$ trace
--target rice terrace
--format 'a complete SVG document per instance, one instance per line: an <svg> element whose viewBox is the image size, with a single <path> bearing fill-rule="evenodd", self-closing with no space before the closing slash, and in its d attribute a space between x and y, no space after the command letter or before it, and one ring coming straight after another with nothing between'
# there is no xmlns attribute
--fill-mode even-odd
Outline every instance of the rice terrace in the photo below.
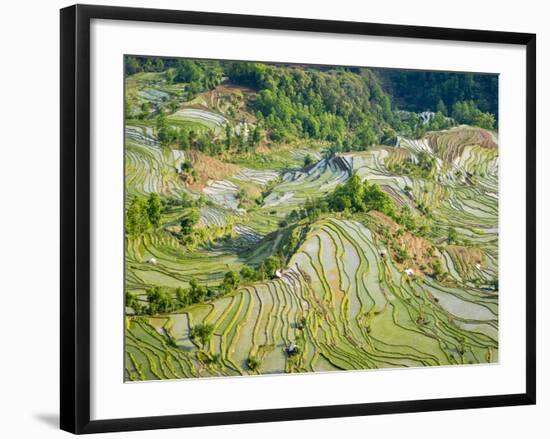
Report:
<svg viewBox="0 0 550 439"><path fill-rule="evenodd" d="M492 363L498 362L498 76L491 74L418 71L375 68L278 64L133 56L125 56L125 381L130 381Z"/></svg>

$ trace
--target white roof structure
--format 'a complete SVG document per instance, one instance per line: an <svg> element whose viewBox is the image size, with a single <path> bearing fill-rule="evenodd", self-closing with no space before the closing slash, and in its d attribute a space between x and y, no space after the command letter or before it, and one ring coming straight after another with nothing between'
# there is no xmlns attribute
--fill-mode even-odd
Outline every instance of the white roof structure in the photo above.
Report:
<svg viewBox="0 0 550 439"><path fill-rule="evenodd" d="M149 259L148 258L147 263L154 265L156 265L157 261L156 258L153 257Z"/></svg>
<svg viewBox="0 0 550 439"><path fill-rule="evenodd" d="M410 268L408 268L404 270L405 274L407 274L407 276L409 276L414 275L414 271Z"/></svg>

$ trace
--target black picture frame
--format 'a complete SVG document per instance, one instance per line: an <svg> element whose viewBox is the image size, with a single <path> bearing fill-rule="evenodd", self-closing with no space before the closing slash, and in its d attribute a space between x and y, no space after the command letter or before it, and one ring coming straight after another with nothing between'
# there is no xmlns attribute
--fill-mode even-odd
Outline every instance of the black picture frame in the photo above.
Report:
<svg viewBox="0 0 550 439"><path fill-rule="evenodd" d="M62 429L76 434L276 421L459 409L535 404L536 398L536 218L536 34L351 22L167 10L81 5L74 5L61 10L60 70L61 100L60 122L61 140L61 244L61 279L60 424ZM90 23L92 19L117 20L316 32L469 42L513 44L526 47L526 145L527 151L526 244L526 358L525 393L499 395L325 406L143 417L137 418L90 420L90 409L90 150Z"/></svg>

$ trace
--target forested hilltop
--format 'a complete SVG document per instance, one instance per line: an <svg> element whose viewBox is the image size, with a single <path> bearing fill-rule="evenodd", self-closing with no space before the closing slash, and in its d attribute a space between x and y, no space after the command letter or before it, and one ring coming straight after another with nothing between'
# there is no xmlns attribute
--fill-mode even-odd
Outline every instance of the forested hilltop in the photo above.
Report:
<svg viewBox="0 0 550 439"><path fill-rule="evenodd" d="M379 69L127 56L125 60L125 380L173 379L275 373L287 373L488 363L498 362L498 134L495 122L495 98L485 78L447 74L411 76L388 75Z"/></svg>

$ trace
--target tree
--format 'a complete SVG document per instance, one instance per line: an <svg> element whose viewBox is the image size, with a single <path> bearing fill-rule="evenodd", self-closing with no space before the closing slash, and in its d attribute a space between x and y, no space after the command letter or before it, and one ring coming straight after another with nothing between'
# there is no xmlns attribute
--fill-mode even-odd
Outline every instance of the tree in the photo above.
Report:
<svg viewBox="0 0 550 439"><path fill-rule="evenodd" d="M149 313L153 315L155 314L169 312L174 308L174 303L172 298L170 294L166 289L161 287L156 286L151 288L146 291L147 299L149 303Z"/></svg>
<svg viewBox="0 0 550 439"><path fill-rule="evenodd" d="M193 339L198 339L203 347L210 341L214 331L213 325L209 324L197 324L191 329L190 334Z"/></svg>
<svg viewBox="0 0 550 439"><path fill-rule="evenodd" d="M154 227L160 227L161 213L163 206L162 202L159 196L156 192L152 192L149 196L147 203L147 212L150 224Z"/></svg>
<svg viewBox="0 0 550 439"><path fill-rule="evenodd" d="M252 145L258 145L261 139L261 129L259 125L256 125L252 131L251 138L250 142L251 142Z"/></svg>
<svg viewBox="0 0 550 439"><path fill-rule="evenodd" d="M149 115L151 111L151 108L149 102L146 101L142 103L141 108L141 113L139 114L139 118L142 119L146 119Z"/></svg>
<svg viewBox="0 0 550 439"><path fill-rule="evenodd" d="M159 140L163 145L168 139L168 123L167 118L165 113L161 110L158 115L156 119L156 123L157 135L159 139Z"/></svg>
<svg viewBox="0 0 550 439"><path fill-rule="evenodd" d="M131 201L126 213L126 233L130 235L138 236L146 232L151 226L147 210L147 204L143 198L135 197Z"/></svg>
<svg viewBox="0 0 550 439"><path fill-rule="evenodd" d="M364 200L364 192L365 188L361 179L355 172L346 183L338 186L329 198L329 207L334 211L339 211L350 210L356 212L361 212L365 211Z"/></svg>
<svg viewBox="0 0 550 439"><path fill-rule="evenodd" d="M147 57L144 65L143 68L145 72L150 72L154 71L154 65L151 58L149 57Z"/></svg>
<svg viewBox="0 0 550 439"><path fill-rule="evenodd" d="M405 227L405 229L409 230L410 231L414 231L416 228L416 222L414 217L409 206L405 204L405 205L402 206L400 213L397 219L397 222Z"/></svg>
<svg viewBox="0 0 550 439"><path fill-rule="evenodd" d="M385 214L395 219L395 205L391 199L376 183L370 184L365 180L365 205L366 211L376 210Z"/></svg>
<svg viewBox="0 0 550 439"><path fill-rule="evenodd" d="M484 113L478 110L475 114L474 117L473 121L473 125L478 126L482 128L489 129L493 129L495 124L495 118L492 114L488 113Z"/></svg>
<svg viewBox="0 0 550 439"><path fill-rule="evenodd" d="M311 154L307 154L304 159L304 167L307 167L313 164L314 160Z"/></svg>
<svg viewBox="0 0 550 439"><path fill-rule="evenodd" d="M224 279L222 283L220 288L223 294L228 294L236 290L239 284L239 277L237 273L233 271L230 271L225 274Z"/></svg>
<svg viewBox="0 0 550 439"><path fill-rule="evenodd" d="M126 96L125 95L124 104L125 119L130 119L134 116L132 111L132 107Z"/></svg>
<svg viewBox="0 0 550 439"><path fill-rule="evenodd" d="M136 297L136 296L127 291L125 295L125 306L133 309L136 315L139 315L143 313L143 306L140 302Z"/></svg>
<svg viewBox="0 0 550 439"><path fill-rule="evenodd" d="M253 371L258 371L261 365L261 361L256 357L254 356L252 356L248 358L247 363L248 368Z"/></svg>
<svg viewBox="0 0 550 439"><path fill-rule="evenodd" d="M423 172L423 176L427 177L436 167L436 161L434 157L424 151L420 151L417 156L417 166Z"/></svg>
<svg viewBox="0 0 550 439"><path fill-rule="evenodd" d="M125 69L127 75L131 75L139 72L142 71L141 66L138 61L136 57L132 56L127 56L126 59Z"/></svg>
<svg viewBox="0 0 550 439"><path fill-rule="evenodd" d="M193 170L193 165L191 161L189 160L184 160L180 165L180 170L183 172L189 172Z"/></svg>
<svg viewBox="0 0 550 439"><path fill-rule="evenodd" d="M181 206L184 208L188 208L193 206L194 202L193 200L187 193L183 192L182 191L181 198Z"/></svg>
<svg viewBox="0 0 550 439"><path fill-rule="evenodd" d="M240 276L246 281L254 281L259 280L261 276L260 275L256 270L251 267L245 265L241 268L240 272Z"/></svg>
<svg viewBox="0 0 550 439"><path fill-rule="evenodd" d="M155 62L154 69L156 72L160 72L164 71L165 67L163 59L159 57L157 57Z"/></svg>
<svg viewBox="0 0 550 439"><path fill-rule="evenodd" d="M436 112L442 113L445 117L446 116L448 115L448 111L446 106L442 99L439 99L435 108Z"/></svg>
<svg viewBox="0 0 550 439"><path fill-rule="evenodd" d="M354 143L359 150L365 150L367 149L378 141L374 128L371 124L366 124L355 132Z"/></svg>
<svg viewBox="0 0 550 439"><path fill-rule="evenodd" d="M183 128L181 128L178 132L178 144L181 150L187 151L190 149L189 132Z"/></svg>
<svg viewBox="0 0 550 439"><path fill-rule="evenodd" d="M208 64L206 67L204 80L204 85L206 89L212 89L220 84L223 76L223 72L220 67L218 63L214 64Z"/></svg>
<svg viewBox="0 0 550 439"><path fill-rule="evenodd" d="M293 209L287 216L287 220L290 224L291 223L298 221L300 218L299 212L295 209Z"/></svg>
<svg viewBox="0 0 550 439"><path fill-rule="evenodd" d="M489 113L485 113L478 109L474 101L465 101L461 102L458 102L453 105L452 117L459 123L477 126L487 129L493 129L495 122L495 118L493 114Z"/></svg>
<svg viewBox="0 0 550 439"><path fill-rule="evenodd" d="M204 74L203 70L197 62L185 59L187 60L179 60L176 69L176 73L174 79L178 82L199 82L203 78Z"/></svg>
<svg viewBox="0 0 550 439"><path fill-rule="evenodd" d="M451 228L448 229L447 242L449 244L454 244L458 243L458 234L456 230L457 229Z"/></svg>
<svg viewBox="0 0 550 439"><path fill-rule="evenodd" d="M396 144L397 140L397 134L396 130L389 126L387 126L382 128L382 132L381 143L388 145L394 146Z"/></svg>
<svg viewBox="0 0 550 439"><path fill-rule="evenodd" d="M280 267L281 263L280 259L276 256L269 256L269 257L265 259L262 263L260 267L260 270L266 274L269 278L271 278L275 277L276 272Z"/></svg>
<svg viewBox="0 0 550 439"><path fill-rule="evenodd" d="M193 208L186 214L188 215L184 216L180 222L181 227L183 235L188 235L192 233L193 227L199 222L200 216L198 209Z"/></svg>
<svg viewBox="0 0 550 439"><path fill-rule="evenodd" d="M177 287L175 293L176 291L176 298L180 306L186 306L190 304L189 291L186 289L181 287Z"/></svg>
<svg viewBox="0 0 550 439"><path fill-rule="evenodd" d="M167 70L166 69L165 76L167 83L171 84L173 83L176 76L176 70L172 68L171 68Z"/></svg>
<svg viewBox="0 0 550 439"><path fill-rule="evenodd" d="M374 68L374 72L391 91L394 98L404 110L416 112L424 111L428 109L434 111L440 111L446 116L450 116L449 112L455 103L474 99L480 111L492 113L496 118L498 114L498 75L468 74L452 72L441 72L411 71L395 69L380 69Z"/></svg>
<svg viewBox="0 0 550 439"><path fill-rule="evenodd" d="M198 303L203 302L207 294L207 288L198 284L197 280L193 278L190 282L190 287L188 291L189 298L191 303Z"/></svg>
<svg viewBox="0 0 550 439"><path fill-rule="evenodd" d="M353 212L367 212L373 210L381 212L393 218L396 218L395 206L391 198L375 183L370 184L366 179L363 183L357 174L353 174L345 184L337 186L335 190L328 198L328 207L333 211L342 211L349 210Z"/></svg>
<svg viewBox="0 0 550 439"><path fill-rule="evenodd" d="M232 128L231 127L228 122L225 125L225 145L227 150L231 149L233 142Z"/></svg>
<svg viewBox="0 0 550 439"><path fill-rule="evenodd" d="M432 130L436 130L434 131L445 129L452 125L451 124L450 122L441 111L437 111L429 124L429 129Z"/></svg>

